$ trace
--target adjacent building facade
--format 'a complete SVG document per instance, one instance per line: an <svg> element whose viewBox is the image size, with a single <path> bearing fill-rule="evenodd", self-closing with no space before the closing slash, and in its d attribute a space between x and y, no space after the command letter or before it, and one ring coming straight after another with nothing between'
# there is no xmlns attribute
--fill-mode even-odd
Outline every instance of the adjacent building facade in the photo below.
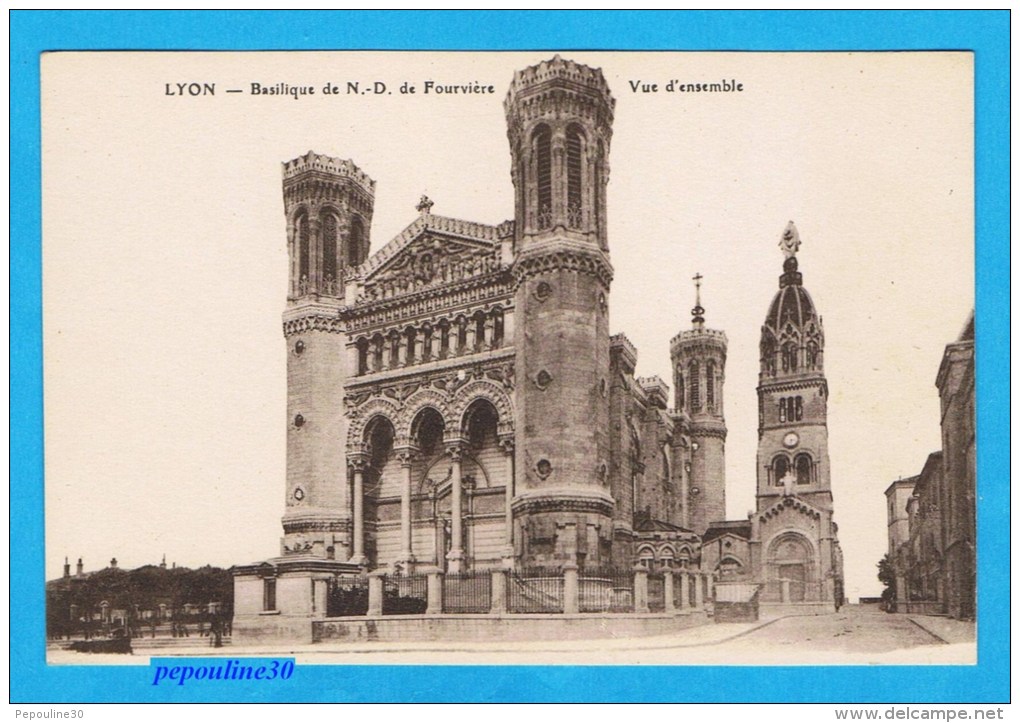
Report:
<svg viewBox="0 0 1020 723"><path fill-rule="evenodd" d="M316 612L316 578L336 572L383 569L401 575L425 567L454 573L495 568L700 569L764 584L763 600L831 606L840 599L841 560L832 514L821 321L797 271L797 233L791 222L781 244L788 258L762 330L757 511L749 520L725 524L725 420L723 408L727 339L723 332L707 328L699 290L690 327L671 340L672 389L658 377L635 377L637 351L623 334L611 334L608 303L613 273L606 222L606 192L615 102L601 72L557 57L516 73L505 101L514 191L514 218L494 226L435 215L432 200L422 197L415 220L376 253L369 253L375 182L352 162L310 153L283 165L283 185L291 279L283 322L287 359L287 475L279 557L235 569L238 613L264 611L269 588L274 608ZM719 552L709 554L705 539L719 540Z"/></svg>
<svg viewBox="0 0 1020 723"><path fill-rule="evenodd" d="M919 476L893 482L886 491L889 523L889 557L896 575L895 600L899 611L943 614L962 619L974 619L976 611L976 457L974 351L974 317L971 313L958 339L947 346L936 379L940 399L942 450L930 454Z"/></svg>

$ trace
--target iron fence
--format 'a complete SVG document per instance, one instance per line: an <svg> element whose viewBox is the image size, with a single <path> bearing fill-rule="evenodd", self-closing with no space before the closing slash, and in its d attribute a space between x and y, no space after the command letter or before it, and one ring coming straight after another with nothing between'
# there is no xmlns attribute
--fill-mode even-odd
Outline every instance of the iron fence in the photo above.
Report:
<svg viewBox="0 0 1020 723"><path fill-rule="evenodd" d="M584 569L579 575L578 584L578 606L580 612L632 612L634 608L634 575L632 570L609 568Z"/></svg>
<svg viewBox="0 0 1020 723"><path fill-rule="evenodd" d="M382 615L395 615L424 614L427 609L427 601L428 575L403 575L401 576L388 576L384 577L382 609Z"/></svg>
<svg viewBox="0 0 1020 723"><path fill-rule="evenodd" d="M564 584L562 572L543 569L522 569L510 572L507 578L507 610L511 613L562 613L564 609Z"/></svg>
<svg viewBox="0 0 1020 723"><path fill-rule="evenodd" d="M368 582L366 577L358 576L337 576L328 581L326 617L335 617L365 615L368 609Z"/></svg>
<svg viewBox="0 0 1020 723"><path fill-rule="evenodd" d="M443 599L442 609L443 613L489 613L492 606L492 574L488 571L481 572L469 572L445 575L443 581Z"/></svg>

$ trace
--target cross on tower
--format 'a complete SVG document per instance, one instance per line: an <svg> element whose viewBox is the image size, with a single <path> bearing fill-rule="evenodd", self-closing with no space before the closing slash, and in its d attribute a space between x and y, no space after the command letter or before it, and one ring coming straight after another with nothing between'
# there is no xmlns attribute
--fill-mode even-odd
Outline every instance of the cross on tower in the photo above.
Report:
<svg viewBox="0 0 1020 723"><path fill-rule="evenodd" d="M700 291L701 281L704 277L698 271L692 279L695 283L696 291L696 302L694 307L691 311L694 324L700 326L704 321L704 310L700 302Z"/></svg>

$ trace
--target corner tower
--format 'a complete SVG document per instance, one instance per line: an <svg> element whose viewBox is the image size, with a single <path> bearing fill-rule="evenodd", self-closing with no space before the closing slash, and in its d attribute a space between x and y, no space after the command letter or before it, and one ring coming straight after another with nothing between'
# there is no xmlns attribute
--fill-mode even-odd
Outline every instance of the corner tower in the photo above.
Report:
<svg viewBox="0 0 1020 723"><path fill-rule="evenodd" d="M683 501L685 526L702 536L711 522L725 520L725 443L727 432L723 408L723 392L727 346L725 332L705 328L705 311L700 302L700 288L702 277L700 273L695 276L696 302L692 310L692 328L679 334L671 340L670 348L675 390L675 410L690 419L691 455L690 481L687 487L687 498Z"/></svg>
<svg viewBox="0 0 1020 723"><path fill-rule="evenodd" d="M770 305L761 333L758 395L759 405L759 440L757 460L757 496L759 509L769 506L782 496L796 495L818 509L832 512L827 425L827 384L823 369L824 341L822 321L803 283L796 256L800 243L798 231L791 220L784 231L780 245L785 255L784 272L779 278L779 288Z"/></svg>
<svg viewBox="0 0 1020 723"><path fill-rule="evenodd" d="M376 183L351 162L311 153L283 164L283 190L290 268L287 304L283 317L287 354L287 469L281 555L298 554L341 560L349 558L350 525L344 443L347 431L342 400L348 370L344 369L346 335L337 313L343 304L345 272L366 260Z"/></svg>
<svg viewBox="0 0 1020 723"><path fill-rule="evenodd" d="M609 350L608 293L613 271L608 258L605 201L614 101L601 71L557 57L516 73L505 101L515 194L514 276L516 312L521 331L515 342L517 439L516 492L512 503L518 559L526 565L599 564L610 559L613 501L609 486Z"/></svg>

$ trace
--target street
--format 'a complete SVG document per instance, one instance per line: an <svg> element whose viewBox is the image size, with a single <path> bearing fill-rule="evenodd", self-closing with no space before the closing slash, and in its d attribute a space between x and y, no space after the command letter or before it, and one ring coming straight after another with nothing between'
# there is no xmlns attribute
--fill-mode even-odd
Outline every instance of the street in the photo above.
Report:
<svg viewBox="0 0 1020 723"><path fill-rule="evenodd" d="M920 616L892 615L859 606L846 606L837 614L789 617L765 623L708 624L669 635L637 638L572 641L376 643L288 646L230 646L219 650L203 646L150 652L155 655L226 656L233 657L263 655L294 657L299 665L403 664L418 665L556 665L847 665L880 664L974 664L977 658L973 624ZM98 655L85 656L67 651L50 650L47 658L51 664L148 664L148 656L139 649L134 656ZM941 638L911 621L911 617L937 632Z"/></svg>

